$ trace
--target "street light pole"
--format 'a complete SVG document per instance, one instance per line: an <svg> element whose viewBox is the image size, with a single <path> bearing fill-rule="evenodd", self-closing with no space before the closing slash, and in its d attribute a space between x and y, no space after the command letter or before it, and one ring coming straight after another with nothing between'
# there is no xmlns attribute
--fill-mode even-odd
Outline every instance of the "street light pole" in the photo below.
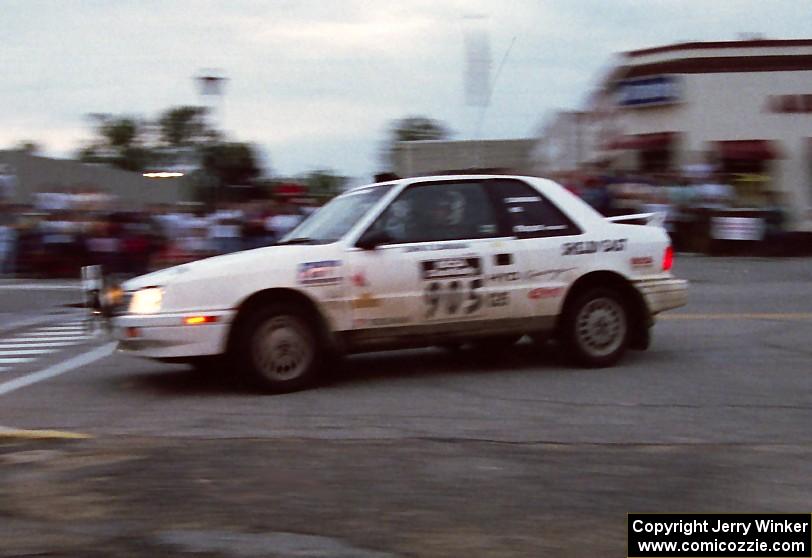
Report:
<svg viewBox="0 0 812 558"><path fill-rule="evenodd" d="M223 71L216 69L205 69L200 71L198 75L194 77L194 81L197 83L203 106L211 113L216 113L215 119L221 132L225 135L225 120L224 91L227 78L223 76ZM220 203L222 195L221 189L224 185L219 183L219 179L214 178L217 182L215 187L214 198L215 205ZM213 97L215 102L210 102Z"/></svg>
<svg viewBox="0 0 812 558"><path fill-rule="evenodd" d="M222 70L214 69L203 69L194 79L198 86L203 103L211 112L216 112L219 126L221 130L225 130L225 118L224 95L225 85L228 79L223 76ZM213 97L217 99L213 103L207 102Z"/></svg>

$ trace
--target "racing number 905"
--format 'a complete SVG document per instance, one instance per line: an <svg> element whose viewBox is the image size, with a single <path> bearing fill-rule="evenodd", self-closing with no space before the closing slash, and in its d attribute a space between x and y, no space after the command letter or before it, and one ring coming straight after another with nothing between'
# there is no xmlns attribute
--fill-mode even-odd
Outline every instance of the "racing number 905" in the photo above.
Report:
<svg viewBox="0 0 812 558"><path fill-rule="evenodd" d="M472 279L456 279L445 281L431 281L425 287L424 298L426 305L426 318L432 318L442 313L452 316L461 313L467 315L472 314L482 308L482 296L478 291L483 286L482 278Z"/></svg>

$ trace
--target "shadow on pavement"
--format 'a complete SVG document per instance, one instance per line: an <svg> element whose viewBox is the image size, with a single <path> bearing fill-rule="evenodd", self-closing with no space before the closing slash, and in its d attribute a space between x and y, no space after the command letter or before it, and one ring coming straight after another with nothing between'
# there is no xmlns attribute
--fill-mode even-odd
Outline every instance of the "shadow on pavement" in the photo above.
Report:
<svg viewBox="0 0 812 558"><path fill-rule="evenodd" d="M531 343L520 343L507 350L490 352L473 348L455 349L431 348L369 353L353 355L327 363L322 379L315 389L324 389L389 382L398 379L419 377L498 374L509 372L584 371L576 365L570 363L558 346L552 343L542 346ZM157 394L172 395L218 396L229 394L260 395L265 393L240 376L239 371L226 365L211 369L196 369L189 365L164 365L160 370L133 374L126 379L129 387ZM629 350L620 366L637 364L644 353ZM597 368L595 373L603 373Z"/></svg>

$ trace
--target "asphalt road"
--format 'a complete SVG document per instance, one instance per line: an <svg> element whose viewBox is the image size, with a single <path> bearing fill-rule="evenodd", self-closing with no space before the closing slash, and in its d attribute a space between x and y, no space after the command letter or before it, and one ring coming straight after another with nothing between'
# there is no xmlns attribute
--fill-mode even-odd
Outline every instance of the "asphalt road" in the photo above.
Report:
<svg viewBox="0 0 812 558"><path fill-rule="evenodd" d="M625 552L625 514L629 511L810 511L812 384L812 259L749 259L686 257L677 260L676 275L692 280L689 306L668 314L655 327L652 348L631 354L619 367L602 370L571 369L551 347L541 350L527 342L505 355L450 354L438 349L360 355L333 369L330 379L316 390L280 396L261 396L246 389L228 373L203 377L184 368L106 354L104 339L82 338L28 362L8 364L0 374L0 387L44 371L42 379L71 363L94 362L0 395L0 427L30 430L0 443L0 514L10 521L0 522L0 556L39 552L88 556L123 556L205 552L213 556L347 556L574 556ZM79 300L76 291L22 282L0 282L0 315L9 326L0 335L0 344L31 331L76 331L77 311L63 305ZM85 441L30 441L31 429L55 429L93 436Z"/></svg>

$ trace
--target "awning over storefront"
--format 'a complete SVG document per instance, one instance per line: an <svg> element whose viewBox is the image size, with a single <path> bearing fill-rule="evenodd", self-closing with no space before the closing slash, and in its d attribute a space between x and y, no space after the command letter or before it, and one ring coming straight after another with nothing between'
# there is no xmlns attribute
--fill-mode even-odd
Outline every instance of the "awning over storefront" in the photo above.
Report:
<svg viewBox="0 0 812 558"><path fill-rule="evenodd" d="M774 141L769 140L733 140L729 141L718 141L714 142L717 148L718 153L722 159L737 160L770 160L779 158L779 153Z"/></svg>
<svg viewBox="0 0 812 558"><path fill-rule="evenodd" d="M608 149L615 150L629 149L636 150L666 150L670 149L676 138L678 132L659 132L643 134L627 135L617 138L609 143Z"/></svg>

